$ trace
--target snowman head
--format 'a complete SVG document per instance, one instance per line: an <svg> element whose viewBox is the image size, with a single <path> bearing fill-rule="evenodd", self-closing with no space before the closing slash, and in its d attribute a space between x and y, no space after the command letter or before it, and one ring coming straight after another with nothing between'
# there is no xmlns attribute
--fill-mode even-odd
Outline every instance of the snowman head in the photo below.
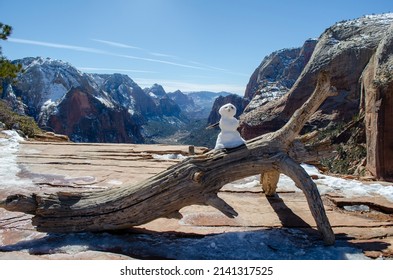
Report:
<svg viewBox="0 0 393 280"><path fill-rule="evenodd" d="M219 109L219 114L223 117L230 118L234 117L236 113L236 108L233 104L229 103L224 105Z"/></svg>

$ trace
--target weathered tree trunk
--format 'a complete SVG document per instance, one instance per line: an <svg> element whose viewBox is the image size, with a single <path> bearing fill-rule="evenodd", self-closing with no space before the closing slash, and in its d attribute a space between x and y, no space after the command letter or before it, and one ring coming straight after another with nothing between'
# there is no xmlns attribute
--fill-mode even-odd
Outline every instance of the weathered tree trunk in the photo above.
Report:
<svg viewBox="0 0 393 280"><path fill-rule="evenodd" d="M74 193L40 194L22 195L18 194L9 196L5 201L0 202L0 206L11 211L18 211L34 214L33 223L39 231L59 232L101 231L106 230L122 229L146 223L160 217L180 217L179 210L187 205L198 204L204 204L213 206L229 217L237 216L237 212L216 194L222 186L232 181L256 174L274 174L274 179L281 173L288 175L304 193L313 216L326 244L334 244L335 237L325 212L321 198L315 184L298 162L290 156L293 142L298 135L304 124L328 96L335 95L336 91L330 84L330 80L328 74L321 74L315 90L310 98L294 115L283 128L273 133L266 134L248 141L246 145L230 150L214 150L203 155L191 157L139 184L87 194ZM272 196L275 192L275 181L270 181L271 185L267 194Z"/></svg>

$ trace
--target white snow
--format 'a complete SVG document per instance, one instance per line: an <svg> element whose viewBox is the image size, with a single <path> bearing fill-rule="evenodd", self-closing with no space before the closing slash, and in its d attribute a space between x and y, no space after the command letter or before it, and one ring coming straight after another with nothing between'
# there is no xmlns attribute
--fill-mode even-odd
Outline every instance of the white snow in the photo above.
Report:
<svg viewBox="0 0 393 280"><path fill-rule="evenodd" d="M16 131L10 130L3 130L5 131L0 131L0 133L5 134L7 138L0 138L0 148L1 152L0 163L0 189L16 187L24 187L34 185L31 181L27 179L22 179L16 175L21 171L17 163L17 158L16 153L18 150L19 142L24 141L22 137L18 135Z"/></svg>
<svg viewBox="0 0 393 280"><path fill-rule="evenodd" d="M130 115L134 115L135 113L134 109L132 108L128 108L128 110L127 110Z"/></svg>
<svg viewBox="0 0 393 280"><path fill-rule="evenodd" d="M244 189L256 187L260 184L260 176L258 175L254 175L256 176L251 176L225 185L228 187L232 187Z"/></svg>
<svg viewBox="0 0 393 280"><path fill-rule="evenodd" d="M52 99L48 99L48 100L44 102L45 103L41 106L41 110L39 115L39 119L42 119L42 117L49 114L49 113L52 109L56 109L57 102L52 101Z"/></svg>
<svg viewBox="0 0 393 280"><path fill-rule="evenodd" d="M161 160L175 160L177 159L182 160L186 158L187 158L187 157L180 154L161 154L163 155L158 154L154 154L152 155L154 159Z"/></svg>
<svg viewBox="0 0 393 280"><path fill-rule="evenodd" d="M59 100L60 99L66 94L68 90L63 84L55 83L49 83L49 87L45 90L47 90L47 95L46 93L45 98L47 98L47 100L50 100L54 102Z"/></svg>
<svg viewBox="0 0 393 280"><path fill-rule="evenodd" d="M370 210L369 206L365 205L355 205L351 206L344 206L343 208L348 211L361 211L366 212L370 211Z"/></svg>
<svg viewBox="0 0 393 280"><path fill-rule="evenodd" d="M350 25L359 27L371 21L373 22L377 22L381 24L387 25L392 23L393 19L393 13L386 13L384 14L368 15L352 20L345 21L337 23L336 26L348 26Z"/></svg>
<svg viewBox="0 0 393 280"><path fill-rule="evenodd" d="M101 103L107 107L112 108L114 108L115 107L112 102L105 98L100 96L95 96L95 98L101 102Z"/></svg>
<svg viewBox="0 0 393 280"><path fill-rule="evenodd" d="M389 201L393 202L393 185L384 185L377 183L364 183L360 181L356 180L349 180L345 179L321 174L314 166L303 164L302 166L308 174L312 175L316 175L320 178L315 181L317 184L318 189L321 194L325 194L329 192L334 192L339 193L347 197L351 197L372 196L379 195L384 197Z"/></svg>
<svg viewBox="0 0 393 280"><path fill-rule="evenodd" d="M148 93L150 97L157 99L158 98L157 95L153 94L155 93L150 92Z"/></svg>
<svg viewBox="0 0 393 280"><path fill-rule="evenodd" d="M303 164L301 165L309 175L315 175L319 178L314 180L321 195L331 192L340 194L348 198L380 195L384 197L393 203L393 185L384 185L377 183L366 183L356 180L350 180L322 174L317 168L311 165ZM277 191L288 191L301 192L301 191L288 176L281 174L277 187ZM256 175L228 184L232 187L241 188L251 188L259 185L260 176Z"/></svg>
<svg viewBox="0 0 393 280"><path fill-rule="evenodd" d="M329 38L328 42L326 42L330 45L333 45L338 44L341 42L335 38Z"/></svg>
<svg viewBox="0 0 393 280"><path fill-rule="evenodd" d="M47 109L52 106L55 106L56 104L55 102L50 99L48 100L42 105L41 110L43 110Z"/></svg>
<svg viewBox="0 0 393 280"><path fill-rule="evenodd" d="M18 143L25 140L15 131L13 130L4 130L0 133L7 135L9 137L8 140L13 143ZM5 141L4 138L3 140Z"/></svg>
<svg viewBox="0 0 393 280"><path fill-rule="evenodd" d="M278 99L286 94L289 90L288 88L276 82L273 82L265 81L265 85L261 88L253 98L248 105L248 111L252 109L256 108L265 104L268 102Z"/></svg>

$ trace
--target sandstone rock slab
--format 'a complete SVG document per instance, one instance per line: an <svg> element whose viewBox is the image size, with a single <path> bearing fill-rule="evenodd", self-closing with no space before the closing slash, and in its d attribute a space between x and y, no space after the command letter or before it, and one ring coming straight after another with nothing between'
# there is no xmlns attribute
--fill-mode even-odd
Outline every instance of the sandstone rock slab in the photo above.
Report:
<svg viewBox="0 0 393 280"><path fill-rule="evenodd" d="M53 234L37 232L32 225L30 215L7 211L0 208L0 259L89 259L176 258L173 250L184 250L177 258L307 258L307 252L318 246L324 247L308 207L305 197L302 192L279 191L275 197L266 197L256 179L245 179L243 184L249 184L248 188L240 188L233 184L228 184L221 189L219 196L232 206L240 214L231 220L213 207L194 205L185 207L179 211L184 216L181 220L161 218L126 231L119 232L67 234ZM115 188L121 184L131 184L147 178L169 167L182 159L181 155L187 155L188 146L93 144L54 143L26 142L20 145L16 161L21 171L18 175L25 180L30 180L32 184L26 191L56 192L62 190L98 191L108 188ZM392 258L393 218L391 214L366 213L346 211L334 203L330 197L324 196L325 208L338 242L331 250L362 250L369 257ZM224 250L233 239L240 245L238 256ZM5 197L11 190L0 183L0 197ZM290 251L293 246L302 246L302 242L308 245L298 249L305 254ZM287 240L282 244L277 243L276 235ZM241 246L247 248L251 252L242 251ZM196 148L196 153L202 153L203 149ZM385 201L385 206L390 207L389 201Z"/></svg>

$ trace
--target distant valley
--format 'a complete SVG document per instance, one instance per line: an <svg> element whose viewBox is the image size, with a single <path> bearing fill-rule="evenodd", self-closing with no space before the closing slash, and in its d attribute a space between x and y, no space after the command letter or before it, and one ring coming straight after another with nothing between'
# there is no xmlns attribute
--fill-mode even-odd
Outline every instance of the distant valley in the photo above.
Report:
<svg viewBox="0 0 393 280"><path fill-rule="evenodd" d="M65 62L48 58L23 58L14 62L23 65L24 72L19 76L17 84L6 86L1 98L5 100L19 113L28 115L34 118L42 129L66 135L73 141L78 142L142 143L169 143L174 144L189 135L190 128L196 123L200 126L205 126L215 99L220 96L227 96L232 94L225 92L193 92L185 94L179 90L168 94L161 85L155 84L149 88L141 89L129 76L120 74L89 74L81 72L71 65Z"/></svg>

